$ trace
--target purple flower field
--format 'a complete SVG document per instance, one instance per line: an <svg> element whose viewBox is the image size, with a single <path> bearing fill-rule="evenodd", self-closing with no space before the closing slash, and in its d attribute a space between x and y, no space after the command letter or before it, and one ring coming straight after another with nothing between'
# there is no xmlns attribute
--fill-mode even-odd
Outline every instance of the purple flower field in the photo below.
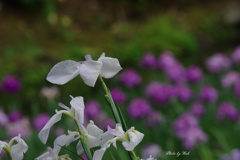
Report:
<svg viewBox="0 0 240 160"><path fill-rule="evenodd" d="M161 1L148 1L144 0L133 2L121 0L113 1L101 1L93 0L85 2L61 0L57 1L23 0L0 1L0 18L4 23L0 28L0 68L0 160L142 160L240 160L240 46L239 42L240 6L239 1L224 1L220 4L216 1L203 2Z"/></svg>

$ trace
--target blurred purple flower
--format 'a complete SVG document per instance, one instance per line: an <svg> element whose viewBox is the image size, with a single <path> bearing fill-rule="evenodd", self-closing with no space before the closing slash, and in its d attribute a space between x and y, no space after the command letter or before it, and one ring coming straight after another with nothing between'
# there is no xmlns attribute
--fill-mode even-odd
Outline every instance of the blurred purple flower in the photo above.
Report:
<svg viewBox="0 0 240 160"><path fill-rule="evenodd" d="M240 98L240 82L239 82L235 84L234 87L234 94L235 96Z"/></svg>
<svg viewBox="0 0 240 160"><path fill-rule="evenodd" d="M36 130L40 131L45 125L49 120L51 118L48 114L44 113L43 114L39 114L34 120L33 122L33 126Z"/></svg>
<svg viewBox="0 0 240 160"><path fill-rule="evenodd" d="M65 134L64 133L64 129L61 127L57 127L55 130L55 134L58 136Z"/></svg>
<svg viewBox="0 0 240 160"><path fill-rule="evenodd" d="M222 156L221 156L220 160L240 160L240 150L238 149L233 149L231 153L229 154L225 154Z"/></svg>
<svg viewBox="0 0 240 160"><path fill-rule="evenodd" d="M191 108L191 113L197 117L200 117L204 115L205 111L204 106L203 108L202 104L198 103L196 103L192 105Z"/></svg>
<svg viewBox="0 0 240 160"><path fill-rule="evenodd" d="M198 126L198 121L193 115L189 113L186 113L182 115L174 122L174 126L173 126L176 133L177 137L182 138L186 135L185 134L186 130L192 127Z"/></svg>
<svg viewBox="0 0 240 160"><path fill-rule="evenodd" d="M131 69L127 69L120 75L119 80L122 84L123 83L126 87L131 88L135 86L140 84L141 82L141 78L137 72L135 70L130 68Z"/></svg>
<svg viewBox="0 0 240 160"><path fill-rule="evenodd" d="M176 95L179 100L183 102L187 102L191 100L192 96L193 98L192 92L190 88L184 85L178 85L180 86L176 86L177 95Z"/></svg>
<svg viewBox="0 0 240 160"><path fill-rule="evenodd" d="M179 62L175 59L175 58L170 51L166 51L164 52L159 56L158 61L158 66L159 68L164 70L171 67L172 66L173 66L177 63Z"/></svg>
<svg viewBox="0 0 240 160"><path fill-rule="evenodd" d="M156 157L154 158L160 157L161 153L161 149L160 146L154 143L151 143L146 145L142 148L141 152L142 154L142 158L146 159L151 156Z"/></svg>
<svg viewBox="0 0 240 160"><path fill-rule="evenodd" d="M0 157L3 159L7 159L7 154L4 152L0 152Z"/></svg>
<svg viewBox="0 0 240 160"><path fill-rule="evenodd" d="M226 118L230 120L234 120L233 121L238 119L239 115L239 113L237 109L230 103L226 102L222 103L219 106L217 113L217 118L220 119L224 119Z"/></svg>
<svg viewBox="0 0 240 160"><path fill-rule="evenodd" d="M190 128L186 131L185 136L183 139L183 146L187 149L193 149L196 145L198 143L203 143L207 141L207 137L205 133L198 127L192 127Z"/></svg>
<svg viewBox="0 0 240 160"><path fill-rule="evenodd" d="M198 125L198 121L194 116L189 113L186 113L182 115L175 121L174 126L173 125L177 137L181 139L183 143L183 146L187 149L192 149L198 144L196 143L201 143L206 142L207 138L207 137L204 132L200 129Z"/></svg>
<svg viewBox="0 0 240 160"><path fill-rule="evenodd" d="M21 82L17 77L10 75L6 75L3 79L2 83L0 87L0 90L6 93L15 93L19 91L21 87Z"/></svg>
<svg viewBox="0 0 240 160"><path fill-rule="evenodd" d="M8 121L8 117L1 108L0 111L0 127L2 127L6 125L7 125Z"/></svg>
<svg viewBox="0 0 240 160"><path fill-rule="evenodd" d="M110 90L112 97L115 103L122 104L126 102L126 96L124 92L118 88L114 88Z"/></svg>
<svg viewBox="0 0 240 160"><path fill-rule="evenodd" d="M186 77L189 82L194 83L200 82L203 78L203 74L201 69L199 67L195 66L191 66L187 68L186 71Z"/></svg>
<svg viewBox="0 0 240 160"><path fill-rule="evenodd" d="M147 126L153 127L159 125L162 119L162 116L156 111L151 111L151 112L148 117L146 122Z"/></svg>
<svg viewBox="0 0 240 160"><path fill-rule="evenodd" d="M11 123L10 122L7 126L7 132L9 137L12 138L19 135L20 133L22 137L27 137L31 135L30 123L29 119L25 118L22 118L21 120Z"/></svg>
<svg viewBox="0 0 240 160"><path fill-rule="evenodd" d="M166 69L164 70L166 71L164 71L166 75L167 75L170 80L176 83L184 83L186 79L186 74L185 69L182 65L178 64L176 64Z"/></svg>
<svg viewBox="0 0 240 160"><path fill-rule="evenodd" d="M185 81L186 77L185 69L175 58L172 54L171 52L165 51L167 52L163 52L158 59L158 64L159 68L161 68L171 81L175 82L176 83L181 83Z"/></svg>
<svg viewBox="0 0 240 160"><path fill-rule="evenodd" d="M86 102L84 113L85 111L85 114L88 119L92 119L92 120L96 118L100 113L101 115L101 109L100 105L97 101L93 100L89 101L87 104Z"/></svg>
<svg viewBox="0 0 240 160"><path fill-rule="evenodd" d="M239 149L236 149L232 150L231 154L233 159L234 160L240 160L240 150Z"/></svg>
<svg viewBox="0 0 240 160"><path fill-rule="evenodd" d="M231 58L234 64L235 63L236 64L240 62L240 46L238 46L234 51L232 55L231 54Z"/></svg>
<svg viewBox="0 0 240 160"><path fill-rule="evenodd" d="M115 124L113 120L108 118L106 118L102 121L101 125L101 129L102 127L105 131L109 125L111 128L116 126L115 125Z"/></svg>
<svg viewBox="0 0 240 160"><path fill-rule="evenodd" d="M149 68L153 69L157 67L157 61L152 53L146 53L143 57L140 63L140 67L141 66L144 68Z"/></svg>
<svg viewBox="0 0 240 160"><path fill-rule="evenodd" d="M11 122L15 122L21 119L22 117L21 113L18 111L15 111L11 112L8 116L9 121Z"/></svg>
<svg viewBox="0 0 240 160"><path fill-rule="evenodd" d="M222 76L221 83L224 88L228 88L236 84L240 81L240 77L239 73L235 72L236 71L232 71L230 72L223 77Z"/></svg>
<svg viewBox="0 0 240 160"><path fill-rule="evenodd" d="M112 129L113 128L115 127L115 124L113 120L107 117L102 113L100 114L96 117L97 119L96 124L101 128L104 130L106 130L109 125Z"/></svg>
<svg viewBox="0 0 240 160"><path fill-rule="evenodd" d="M214 102L216 101L218 97L218 93L216 89L211 86L206 86L202 88L200 95L201 100L204 102Z"/></svg>
<svg viewBox="0 0 240 160"><path fill-rule="evenodd" d="M175 92L175 89L173 92L173 88L170 86L163 84L162 84L158 82L152 82L147 86L146 93L147 97L152 101L157 104L162 105L163 105L167 104L170 98Z"/></svg>
<svg viewBox="0 0 240 160"><path fill-rule="evenodd" d="M213 73L217 73L223 70L229 69L231 65L231 62L229 58L222 53L217 53L207 59L206 63L205 63L208 70Z"/></svg>
<svg viewBox="0 0 240 160"><path fill-rule="evenodd" d="M135 118L142 118L149 115L151 112L151 108L147 101L141 98L137 98L137 99L132 100L128 108L128 115L129 113L130 117Z"/></svg>

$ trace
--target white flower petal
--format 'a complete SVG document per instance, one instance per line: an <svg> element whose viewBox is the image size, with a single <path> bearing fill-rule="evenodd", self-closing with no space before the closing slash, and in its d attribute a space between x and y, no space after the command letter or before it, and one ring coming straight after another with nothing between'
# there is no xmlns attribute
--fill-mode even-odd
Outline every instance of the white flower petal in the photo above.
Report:
<svg viewBox="0 0 240 160"><path fill-rule="evenodd" d="M52 155L48 152L46 152L44 153L38 157L34 159L37 160L45 160Z"/></svg>
<svg viewBox="0 0 240 160"><path fill-rule="evenodd" d="M53 148L53 149L49 147L48 148L47 150L49 150L43 154L35 159L36 160L54 160L59 158L58 154L59 154L61 148L57 147L59 148Z"/></svg>
<svg viewBox="0 0 240 160"><path fill-rule="evenodd" d="M65 146L67 137L67 135L63 134L65 135L61 135L56 138L54 142L54 148L62 148L60 147Z"/></svg>
<svg viewBox="0 0 240 160"><path fill-rule="evenodd" d="M108 130L111 134L120 138L124 137L125 135L124 136L125 133L123 129L121 124L119 123L117 123L115 129L112 129L109 125L107 128Z"/></svg>
<svg viewBox="0 0 240 160"><path fill-rule="evenodd" d="M77 150L78 155L80 155L84 153L84 150L82 146L81 141L80 140L77 144L76 148Z"/></svg>
<svg viewBox="0 0 240 160"><path fill-rule="evenodd" d="M145 135L140 132L133 129L135 128L132 128L128 130L127 133L130 139L130 142L126 141L125 140L122 144L127 151L132 151L142 140L144 136Z"/></svg>
<svg viewBox="0 0 240 160"><path fill-rule="evenodd" d="M6 142L0 141L0 154L3 149L3 147L5 147L9 148L8 144Z"/></svg>
<svg viewBox="0 0 240 160"><path fill-rule="evenodd" d="M69 107L68 108L65 104L61 103L58 103L59 106L64 109L68 111L70 110Z"/></svg>
<svg viewBox="0 0 240 160"><path fill-rule="evenodd" d="M75 98L71 96L72 97L72 101L71 99L70 103L72 107L75 111L75 115L73 115L76 119L79 124L83 124L84 122L84 108L85 108L84 104L83 97L79 96L80 97L75 97Z"/></svg>
<svg viewBox="0 0 240 160"><path fill-rule="evenodd" d="M110 144L109 144L105 147L95 151L93 156L93 160L102 160L102 158L106 150L106 149L110 147Z"/></svg>
<svg viewBox="0 0 240 160"><path fill-rule="evenodd" d="M10 152L11 154L12 160L22 160L24 156L24 152L25 154L28 149L28 148L27 144L19 137L21 136L19 136L12 139L13 140L14 140L18 142L9 148L11 148Z"/></svg>
<svg viewBox="0 0 240 160"><path fill-rule="evenodd" d="M106 143L108 141L112 139L113 139L114 135L113 135L108 131L104 133L100 136L100 146L103 147Z"/></svg>
<svg viewBox="0 0 240 160"><path fill-rule="evenodd" d="M87 144L89 148L92 148L100 145L100 139L97 138L93 136L89 135L87 137Z"/></svg>
<svg viewBox="0 0 240 160"><path fill-rule="evenodd" d="M78 67L80 66L80 63L71 60L68 60L60 62L53 66L53 67L50 71L47 76L47 80L52 83L62 85L66 83L74 78L79 74L78 69L79 71Z"/></svg>
<svg viewBox="0 0 240 160"><path fill-rule="evenodd" d="M40 140L41 140L43 144L46 144L46 142L48 138L50 130L51 127L56 123L61 120L62 114L62 112L60 111L58 112L52 117L51 118L46 124L41 131L40 131L38 135Z"/></svg>
<svg viewBox="0 0 240 160"><path fill-rule="evenodd" d="M107 57L106 58L104 54L102 54L100 58L99 57L98 61L102 62L102 66L101 73L100 73L102 77L107 78L111 78L119 72L122 68L120 65L119 61L117 60L119 59Z"/></svg>
<svg viewBox="0 0 240 160"><path fill-rule="evenodd" d="M97 138L101 136L103 134L103 130L102 130L95 125L93 121L90 121L90 122L87 127L87 130L88 134L92 136Z"/></svg>
<svg viewBox="0 0 240 160"><path fill-rule="evenodd" d="M80 75L82 78L85 84L90 85L88 86L94 87L95 84L98 77L100 73L100 71L102 67L102 63L97 61L91 60L88 60L84 61L81 65L81 67L79 67L79 71Z"/></svg>

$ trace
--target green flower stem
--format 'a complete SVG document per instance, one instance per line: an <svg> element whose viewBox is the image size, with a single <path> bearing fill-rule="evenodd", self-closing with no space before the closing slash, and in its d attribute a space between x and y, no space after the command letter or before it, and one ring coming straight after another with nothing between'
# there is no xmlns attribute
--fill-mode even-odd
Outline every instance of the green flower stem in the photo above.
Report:
<svg viewBox="0 0 240 160"><path fill-rule="evenodd" d="M113 100L110 92L106 85L101 76L99 76L99 78L103 87L103 88L105 92L105 97L108 103L111 108L111 110L112 112L116 123L120 123L122 126L125 132L127 130L127 126L125 122L124 118L119 107L116 106ZM129 156L131 160L140 160L140 158L136 156L135 152L133 151L128 151Z"/></svg>
<svg viewBox="0 0 240 160"><path fill-rule="evenodd" d="M106 95L105 96L107 100L107 101L109 104L111 108L114 118L116 123L118 123L122 124L121 121L119 114L117 110L117 108L114 102L113 101L111 94L109 90L106 85L101 76L99 76L99 78L100 80Z"/></svg>
<svg viewBox="0 0 240 160"><path fill-rule="evenodd" d="M12 160L12 157L8 148L4 147L3 148L3 149L8 156L10 160Z"/></svg>
<svg viewBox="0 0 240 160"><path fill-rule="evenodd" d="M74 121L77 127L78 131L80 135L80 140L84 150L88 159L89 160L93 160L91 152L88 146L86 141L85 136L81 128L75 119L74 120Z"/></svg>

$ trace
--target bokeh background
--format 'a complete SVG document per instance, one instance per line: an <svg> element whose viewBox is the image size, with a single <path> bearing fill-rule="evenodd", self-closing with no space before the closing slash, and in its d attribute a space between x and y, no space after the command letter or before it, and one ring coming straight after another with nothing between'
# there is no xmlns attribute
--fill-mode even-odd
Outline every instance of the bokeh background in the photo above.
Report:
<svg viewBox="0 0 240 160"><path fill-rule="evenodd" d="M123 69L118 75L106 82L111 90L114 99L120 106L129 126L134 126L146 135L143 141L135 150L143 159L151 155L163 160L187 159L194 160L240 160L239 122L240 73L240 49L239 45L240 35L240 1L218 1L214 0L190 1L185 0L177 1L136 0L132 1L122 0L108 1L92 0L87 1L77 0L0 0L0 7L0 103L0 140L7 140L20 133L30 146L25 159L33 159L42 153L53 141L56 136L66 132L71 126L66 118L53 128L51 134L51 140L44 146L37 137L39 131L58 108L58 101L69 106L70 96L84 96L86 107L86 122L91 119L95 121L105 130L107 125L114 126L110 110L104 99L104 93L99 83L93 88L86 86L79 76L63 86L53 85L46 81L46 77L51 68L58 62L68 59L79 61L84 60L85 54L91 54L96 60L104 51L108 57L117 57ZM113 147L111 150L116 159L127 159L124 151L116 151ZM188 155L177 156L172 154L183 151L187 151ZM73 154L66 149L62 153ZM5 154L1 153L2 158L6 159ZM69 149L74 150L74 144ZM107 158L109 153L105 153Z"/></svg>

